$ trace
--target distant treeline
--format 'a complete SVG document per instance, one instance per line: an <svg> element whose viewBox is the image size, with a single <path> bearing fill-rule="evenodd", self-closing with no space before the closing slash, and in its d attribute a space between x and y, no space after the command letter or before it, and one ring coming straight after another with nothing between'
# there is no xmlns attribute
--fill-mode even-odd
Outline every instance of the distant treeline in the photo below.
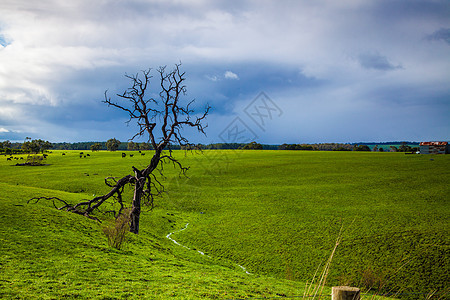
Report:
<svg viewBox="0 0 450 300"><path fill-rule="evenodd" d="M283 144L278 147L279 150L304 150L327 151L363 151L386 152L415 152L419 151L419 144L415 143L403 142L390 142L388 143L380 143L350 144L332 143L310 144Z"/></svg>
<svg viewBox="0 0 450 300"><path fill-rule="evenodd" d="M107 149L106 144L106 142L83 142L69 143L63 142L65 143L53 143L53 150L90 150L92 145L99 144L101 145L100 150L105 150ZM121 142L119 145L118 150L127 150L128 145L129 144L125 142Z"/></svg>
<svg viewBox="0 0 450 300"><path fill-rule="evenodd" d="M334 143L322 143L318 144L283 144L279 146L278 147L279 150L305 150L326 151L350 151L354 150L355 146L358 147L357 145L348 144Z"/></svg>
<svg viewBox="0 0 450 300"><path fill-rule="evenodd" d="M83 142L69 143L63 142L65 143L53 143L53 150L91 150L93 145L99 144L100 146L98 150L108 150L107 142ZM117 150L119 151L134 150L150 150L152 147L146 143L124 142L119 142ZM171 148L175 150L180 149L180 146L179 146L175 146Z"/></svg>
<svg viewBox="0 0 450 300"><path fill-rule="evenodd" d="M106 142L78 142L76 143L53 143L53 150L90 150L92 145L96 144L100 144L101 146L100 150L107 150ZM206 150L215 149L242 149L248 144L244 143L216 143L214 144L207 144L209 145L199 144L195 147ZM134 142L130 148L130 142L120 142L117 151L134 150L148 150L152 149L151 145L144 143L138 143ZM277 145L262 145L264 150L277 150L279 146ZM171 145L171 150L179 150L185 148L178 145Z"/></svg>
<svg viewBox="0 0 450 300"><path fill-rule="evenodd" d="M399 145L406 144L412 146L419 146L420 142L402 141L393 141L391 142L364 142L354 143L352 144L365 145Z"/></svg>
<svg viewBox="0 0 450 300"><path fill-rule="evenodd" d="M279 146L280 145L268 145L260 144L253 142L251 143L219 143L204 145L200 144L201 148L206 150L217 149L243 149L247 146L247 149L261 149L260 147L256 147L256 148L252 147L248 147L250 145L256 145L261 146L263 150L277 150Z"/></svg>
<svg viewBox="0 0 450 300"><path fill-rule="evenodd" d="M301 150L324 151L403 151L401 152L416 150L417 142L391 142L369 143L326 143L304 144L293 144L271 145L260 144L255 142L249 143L217 143L205 145L200 143L193 148L206 150L221 149L252 149L275 150ZM65 142L59 143L52 143L49 150L92 150L94 145L96 145L96 150L108 150L107 142L81 142L69 143ZM151 150L152 146L147 143L125 142L118 142L118 151L135 150ZM5 141L3 146L0 141L0 152L4 152L6 148L10 148L11 152L18 153L23 149L23 143ZM172 150L186 149L178 145L171 145ZM411 146L406 149L406 145Z"/></svg>
<svg viewBox="0 0 450 300"><path fill-rule="evenodd" d="M31 140L31 138L27 138L25 142L21 143L12 143L8 140L4 141L0 141L0 154L11 155L15 154L32 153L38 153L42 152L43 153L49 149L50 149L54 146L50 142L39 139Z"/></svg>

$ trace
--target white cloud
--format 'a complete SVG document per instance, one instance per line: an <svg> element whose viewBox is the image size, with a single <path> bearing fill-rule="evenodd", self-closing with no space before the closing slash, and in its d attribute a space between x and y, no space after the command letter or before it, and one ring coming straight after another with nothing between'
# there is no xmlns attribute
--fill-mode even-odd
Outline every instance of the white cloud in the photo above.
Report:
<svg viewBox="0 0 450 300"><path fill-rule="evenodd" d="M239 79L238 75L230 71L226 71L224 74L224 77L227 79L237 80Z"/></svg>
<svg viewBox="0 0 450 300"><path fill-rule="evenodd" d="M19 108L6 103L2 103L2 107L0 109L0 121L6 122L10 122L15 120L19 121L17 116L21 113L20 109Z"/></svg>
<svg viewBox="0 0 450 300"><path fill-rule="evenodd" d="M206 75L205 77L209 80L215 82L217 82L219 80L218 76L214 75Z"/></svg>
<svg viewBox="0 0 450 300"><path fill-rule="evenodd" d="M2 127L0 127L0 133L5 133L10 132L10 131Z"/></svg>

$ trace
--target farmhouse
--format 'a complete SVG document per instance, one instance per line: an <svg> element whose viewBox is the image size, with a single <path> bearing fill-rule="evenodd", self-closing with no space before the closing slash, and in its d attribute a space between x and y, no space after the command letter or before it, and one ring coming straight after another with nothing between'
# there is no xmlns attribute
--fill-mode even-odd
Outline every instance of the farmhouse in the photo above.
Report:
<svg viewBox="0 0 450 300"><path fill-rule="evenodd" d="M420 154L449 154L450 152L450 146L448 142L421 142L420 145Z"/></svg>

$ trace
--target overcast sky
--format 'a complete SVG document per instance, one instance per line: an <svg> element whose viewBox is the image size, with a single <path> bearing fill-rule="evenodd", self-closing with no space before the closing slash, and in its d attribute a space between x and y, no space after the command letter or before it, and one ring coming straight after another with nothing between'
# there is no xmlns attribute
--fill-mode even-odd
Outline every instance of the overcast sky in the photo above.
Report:
<svg viewBox="0 0 450 300"><path fill-rule="evenodd" d="M187 77L187 100L195 99L200 112L208 102L211 106L206 137L187 131L191 141L206 143L259 141L266 144L411 140L450 140L450 1L344 0L219 1L81 0L66 1L56 0L0 0L0 140L23 141L26 137L46 139L53 142L104 141L113 137L125 142L134 135L135 127L125 125L127 115L102 103L105 89L113 95L126 89L129 83L123 74L134 74L144 69L166 65L170 68L180 60Z"/></svg>

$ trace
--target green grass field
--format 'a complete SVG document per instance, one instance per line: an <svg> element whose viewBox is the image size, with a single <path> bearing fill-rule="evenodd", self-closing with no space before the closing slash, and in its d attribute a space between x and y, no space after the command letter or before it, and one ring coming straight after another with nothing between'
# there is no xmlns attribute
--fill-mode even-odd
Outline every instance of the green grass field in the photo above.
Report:
<svg viewBox="0 0 450 300"><path fill-rule="evenodd" d="M306 281L312 279L316 270L330 255L342 225L344 232L331 266L328 285L355 285L366 291L371 285L374 293L382 283L384 292L398 292L397 297L408 299L425 299L429 292L441 296L449 289L449 219L450 213L449 196L450 155L405 155L400 153L328 152L294 151L212 151L200 154L175 152L185 165L190 165L189 178L178 177L178 171L169 165L165 166L167 195L156 201L156 209L143 214L140 235L131 237L123 251L109 248L101 224L83 217L54 209L50 201L26 205L27 199L36 196L57 196L73 203L106 192L104 178L108 176L123 176L131 172L131 166L144 166L150 158L150 152L143 156L121 158L120 152L88 152L91 156L79 159L79 152L55 151L49 155L46 167L20 167L0 155L0 298L30 299L87 298L109 299L174 297L183 299L303 296ZM177 245L165 237L171 232L176 232L170 236L191 249ZM244 266L252 275L246 274L237 264Z"/></svg>

